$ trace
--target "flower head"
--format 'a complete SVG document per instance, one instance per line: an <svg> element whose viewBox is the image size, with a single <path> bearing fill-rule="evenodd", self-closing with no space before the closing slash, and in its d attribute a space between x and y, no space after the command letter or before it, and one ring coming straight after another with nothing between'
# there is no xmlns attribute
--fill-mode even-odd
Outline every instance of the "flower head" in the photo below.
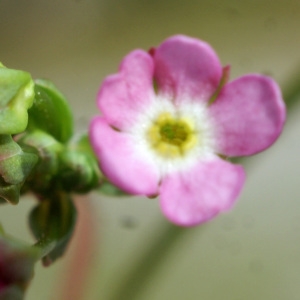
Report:
<svg viewBox="0 0 300 300"><path fill-rule="evenodd" d="M279 87L271 78L256 74L247 75L225 84L229 68L223 69L215 52L207 43L194 38L178 35L167 39L158 47L149 51L136 50L128 54L121 63L118 73L106 78L98 94L98 106L103 115L94 118L90 126L90 138L102 170L111 182L129 193L148 196L159 195L161 208L166 217L176 224L183 226L197 225L232 207L240 193L245 180L245 174L242 166L233 164L221 158L228 157L252 155L269 147L281 133L285 118L285 108Z"/></svg>

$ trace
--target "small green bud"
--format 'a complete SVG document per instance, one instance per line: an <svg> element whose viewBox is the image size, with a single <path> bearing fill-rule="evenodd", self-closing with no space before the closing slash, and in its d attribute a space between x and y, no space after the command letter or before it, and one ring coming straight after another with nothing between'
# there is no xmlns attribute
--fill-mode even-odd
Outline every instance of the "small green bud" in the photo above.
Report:
<svg viewBox="0 0 300 300"><path fill-rule="evenodd" d="M99 169L97 160L94 155L92 150L87 136L83 135L78 139L69 144L66 150L60 154L60 158L61 166L59 176L59 180L64 190L71 192L84 193L88 192L96 188L100 185L101 177L101 173Z"/></svg>
<svg viewBox="0 0 300 300"><path fill-rule="evenodd" d="M32 79L29 73L23 71L10 69L6 68L0 63L0 134L15 134L25 131L28 121L28 115L27 110L32 106L34 98L34 84Z"/></svg>
<svg viewBox="0 0 300 300"><path fill-rule="evenodd" d="M20 189L22 185L29 175L36 164L38 159L37 155L33 153L28 153L23 151L21 147L14 141L11 135L0 135L0 198L4 199L8 202L13 204L17 204L19 200Z"/></svg>
<svg viewBox="0 0 300 300"><path fill-rule="evenodd" d="M37 161L37 156L32 153L28 153L24 152L20 146L13 140L12 136L8 135L0 135L0 174L6 183L14 184L18 184L23 183L33 168Z"/></svg>
<svg viewBox="0 0 300 300"><path fill-rule="evenodd" d="M60 152L64 150L64 146L60 143L52 136L45 132L38 130L36 130L31 132L27 132L19 141L21 145L29 147L38 155L39 159L37 164L29 180L29 187L33 190L39 193L44 192L48 190L53 188L52 181L59 171L59 156Z"/></svg>

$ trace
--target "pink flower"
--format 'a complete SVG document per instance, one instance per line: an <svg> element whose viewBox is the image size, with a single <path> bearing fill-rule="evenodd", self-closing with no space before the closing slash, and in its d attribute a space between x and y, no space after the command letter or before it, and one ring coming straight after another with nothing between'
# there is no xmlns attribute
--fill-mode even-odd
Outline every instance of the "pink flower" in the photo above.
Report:
<svg viewBox="0 0 300 300"><path fill-rule="evenodd" d="M128 54L122 62L118 73L106 78L98 94L98 106L103 115L93 118L90 127L90 139L104 175L115 185L132 194L150 196L159 195L161 208L165 216L174 223L183 226L193 226L209 220L221 212L229 210L238 198L245 180L245 174L242 166L233 164L221 158L227 157L252 155L265 149L275 142L282 130L285 118L285 108L278 85L271 78L255 74L245 75L221 87L221 80L228 76L229 67L223 69L215 52L207 43L193 38L177 35L167 39L158 47L148 53L142 50L136 50Z"/></svg>

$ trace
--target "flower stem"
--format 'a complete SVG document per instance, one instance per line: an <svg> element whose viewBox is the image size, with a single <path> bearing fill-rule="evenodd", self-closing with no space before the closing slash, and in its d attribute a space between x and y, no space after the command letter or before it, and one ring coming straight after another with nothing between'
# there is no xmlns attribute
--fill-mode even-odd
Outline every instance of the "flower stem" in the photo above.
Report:
<svg viewBox="0 0 300 300"><path fill-rule="evenodd" d="M170 223L164 222L165 223L160 225L153 236L153 239L150 238L151 244L146 243L146 248L143 254L140 258L129 271L123 279L119 286L114 290L112 295L107 299L111 300L129 300L140 299L139 296L145 287L150 277L153 276L156 271L170 252L175 248L176 243L189 233L193 232L194 230L176 226Z"/></svg>

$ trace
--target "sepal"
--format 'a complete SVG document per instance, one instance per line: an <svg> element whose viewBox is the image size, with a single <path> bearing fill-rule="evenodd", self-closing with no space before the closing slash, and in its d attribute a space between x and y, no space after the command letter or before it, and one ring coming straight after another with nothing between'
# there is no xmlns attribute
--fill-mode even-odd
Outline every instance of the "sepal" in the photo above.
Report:
<svg viewBox="0 0 300 300"><path fill-rule="evenodd" d="M53 83L47 80L37 79L39 80L35 80L35 100L30 110L28 111L29 115L29 122L28 127L30 131L34 128L37 128L46 132L54 137L58 141L63 143L69 140L73 133L73 119L71 110L67 101L63 94L59 91Z"/></svg>
<svg viewBox="0 0 300 300"><path fill-rule="evenodd" d="M27 110L32 106L34 98L34 84L30 74L26 72L18 70L9 69L5 67L0 63L0 134L9 134L7 135L16 134L25 131L28 121L28 114Z"/></svg>
<svg viewBox="0 0 300 300"><path fill-rule="evenodd" d="M37 246L44 248L48 245L51 249L42 259L44 266L48 266L64 254L73 234L77 215L76 209L68 194L62 193L57 193L47 199L43 199L30 213L29 220L30 229L37 240Z"/></svg>
<svg viewBox="0 0 300 300"><path fill-rule="evenodd" d="M110 182L106 180L101 184L101 185L98 190L99 193L109 196L114 196L112 197L119 196L129 196L129 194L122 190L118 188Z"/></svg>
<svg viewBox="0 0 300 300"><path fill-rule="evenodd" d="M38 159L37 155L33 153L28 153L23 151L21 147L14 141L11 135L0 135L0 198L4 199L9 202L13 204L17 204L19 200L19 192L22 185L36 164Z"/></svg>
<svg viewBox="0 0 300 300"><path fill-rule="evenodd" d="M86 193L96 188L100 185L102 175L99 169L97 160L90 145L87 135L82 135L82 136L68 145L66 151L62 152L60 156L61 164L61 168L59 174L59 180L62 185L63 189L70 192L73 191L79 193Z"/></svg>
<svg viewBox="0 0 300 300"><path fill-rule="evenodd" d="M38 155L39 159L34 171L28 181L28 187L35 192L40 193L48 192L49 189L52 189L53 178L56 176L59 171L59 156L60 152L64 151L64 146L53 137L47 133L39 130L32 131L26 133L19 141L22 146L26 147Z"/></svg>

